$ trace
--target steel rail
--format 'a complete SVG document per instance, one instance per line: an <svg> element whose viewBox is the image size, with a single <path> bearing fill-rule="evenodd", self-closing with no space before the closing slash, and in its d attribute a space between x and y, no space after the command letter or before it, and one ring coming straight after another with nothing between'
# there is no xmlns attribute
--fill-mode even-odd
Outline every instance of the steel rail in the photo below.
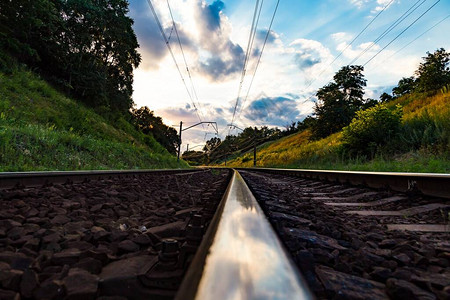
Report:
<svg viewBox="0 0 450 300"><path fill-rule="evenodd" d="M167 175L181 173L185 173L200 172L205 170L191 169L158 169L156 170L104 170L82 171L54 171L32 172L4 172L0 173L0 189L11 188L15 186L40 186L49 183L58 183L60 184L68 182L82 182L86 180L94 180L114 178L124 178L132 176L155 174L163 174Z"/></svg>
<svg viewBox="0 0 450 300"><path fill-rule="evenodd" d="M320 170L290 169L262 168L236 168L239 170L253 171L292 176L314 179L325 180L335 182L345 183L353 185L362 185L374 188L388 188L395 191L402 192L419 192L425 195L445 198L450 199L450 174L416 173L377 172L342 171Z"/></svg>
<svg viewBox="0 0 450 300"><path fill-rule="evenodd" d="M239 173L235 170L227 190L197 252L177 294L176 299L313 299L312 295L296 268L293 264L257 202Z"/></svg>

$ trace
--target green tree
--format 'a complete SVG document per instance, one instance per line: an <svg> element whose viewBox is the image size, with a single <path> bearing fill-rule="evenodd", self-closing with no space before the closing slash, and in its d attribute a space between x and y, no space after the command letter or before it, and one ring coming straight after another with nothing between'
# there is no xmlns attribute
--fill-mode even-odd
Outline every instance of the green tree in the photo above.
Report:
<svg viewBox="0 0 450 300"><path fill-rule="evenodd" d="M412 93L415 89L417 84L415 78L413 77L404 77L399 81L397 86L393 88L392 92L394 97L397 98L404 95Z"/></svg>
<svg viewBox="0 0 450 300"><path fill-rule="evenodd" d="M220 138L216 137L214 137L207 141L206 142L206 143L204 147L203 146L203 151L210 153L210 152L215 150L222 142Z"/></svg>
<svg viewBox="0 0 450 300"><path fill-rule="evenodd" d="M172 154L176 154L178 146L179 141L177 132L174 128L166 126L162 121L161 117L155 116L153 111L152 111L147 107L145 106L138 109L132 109L132 121L136 128L146 135L150 135L154 137L158 142Z"/></svg>
<svg viewBox="0 0 450 300"><path fill-rule="evenodd" d="M385 92L381 94L380 97L380 101L384 103L391 101L394 98L391 95Z"/></svg>
<svg viewBox="0 0 450 300"><path fill-rule="evenodd" d="M0 2L0 46L1 50L15 57L20 61L28 64L34 67L48 64L47 58L50 55L58 56L62 54L61 46L58 42L63 21L57 8L54 1L48 0L6 0Z"/></svg>
<svg viewBox="0 0 450 300"><path fill-rule="evenodd" d="M141 58L137 51L138 45L136 37L132 28L133 20L127 16L129 3L125 0L67 0L60 2L60 10L64 17L65 28L62 38L70 53L67 58L66 63L62 63L63 71L69 84L73 89L75 94L89 105L97 107L104 106L117 111L126 112L132 105L131 97L132 93L133 69L139 65Z"/></svg>
<svg viewBox="0 0 450 300"><path fill-rule="evenodd" d="M422 58L424 61L420 64L418 70L414 73L417 77L417 85L416 89L421 92L435 91L450 83L450 70L449 66L450 60L450 53L446 52L444 48L440 48L433 53L427 52L427 56Z"/></svg>
<svg viewBox="0 0 450 300"><path fill-rule="evenodd" d="M133 20L127 16L129 3L125 0L6 0L0 2L0 45L1 49L33 68L37 67L42 74L62 86L75 97L90 106L108 111L117 111L125 115L132 106L132 98L133 69L140 64L140 56L137 51L138 45L136 37L132 28Z"/></svg>
<svg viewBox="0 0 450 300"><path fill-rule="evenodd" d="M297 122L297 127L298 131L303 131L307 129L312 129L310 128L314 127L316 121L317 121L313 116L309 115L302 120Z"/></svg>
<svg viewBox="0 0 450 300"><path fill-rule="evenodd" d="M322 138L338 131L349 124L355 114L364 104L363 98L366 81L364 78L362 66L344 66L334 75L334 81L319 89L316 94L318 101L315 106L316 121L312 128L313 138Z"/></svg>

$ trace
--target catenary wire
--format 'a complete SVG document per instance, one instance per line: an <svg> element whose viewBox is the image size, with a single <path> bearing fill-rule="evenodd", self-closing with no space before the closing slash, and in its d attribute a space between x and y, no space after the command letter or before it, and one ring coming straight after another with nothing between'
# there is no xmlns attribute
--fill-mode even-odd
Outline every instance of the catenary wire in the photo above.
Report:
<svg viewBox="0 0 450 300"><path fill-rule="evenodd" d="M274 10L269 27L266 34L264 42L262 47L253 73L252 78L245 97L240 109L239 114L239 116L243 109L243 108L248 97L255 78L256 73L260 64L262 55L264 51L268 38L269 34L270 34L274 19L279 6L280 0L277 0L277 3Z"/></svg>
<svg viewBox="0 0 450 300"><path fill-rule="evenodd" d="M419 35L404 46L403 47L399 49L394 53L383 61L382 63L383 63L393 57L400 52L416 41L424 35L436 27L450 17L450 14L448 15L435 24Z"/></svg>
<svg viewBox="0 0 450 300"><path fill-rule="evenodd" d="M177 37L177 40L182 54L183 60L185 64L186 69L191 85L193 94L200 108L200 103L197 94L195 87L188 64L186 58L182 45L178 32L176 24L173 15L169 0L166 0L171 18L172 20L174 30ZM204 120L204 116L201 109L200 109L200 113ZM193 102L195 110L197 110L197 108ZM202 125L203 129L204 129L203 123Z"/></svg>
<svg viewBox="0 0 450 300"><path fill-rule="evenodd" d="M250 46L252 42L253 37L256 33L256 29L257 29L255 25L257 16L259 17L258 11L260 0L256 0L255 8L253 16L252 24L249 36L243 67L241 74L239 85L238 92L233 111L232 119L230 124L233 124L236 112L243 83L246 71L246 67L250 53ZM228 135L230 132L229 130ZM262 3L261 6L262 8Z"/></svg>
<svg viewBox="0 0 450 300"><path fill-rule="evenodd" d="M423 4L428 0L419 0L413 4L405 13L396 20L382 33L362 51L348 64L350 65L354 64L357 60L371 49L380 41L401 23ZM421 1L422 1L418 6L417 4Z"/></svg>
<svg viewBox="0 0 450 300"><path fill-rule="evenodd" d="M349 65L353 64L356 60L369 50L375 43L379 41L383 38L393 29L398 25L411 14L427 0L418 0L404 13L391 24L383 33L379 35L375 41L373 42L367 47L355 58L347 65ZM308 102L310 99L314 97L316 93L315 92L310 95L310 96L306 98L303 102L304 103ZM411 26L411 24L407 29L402 32L399 36ZM421 1L422 1L417 7L416 5ZM386 48L383 48L380 52L384 49ZM367 63L362 66L364 66L368 63L366 62ZM437 4L435 2L435 4L433 6ZM388 45L386 47L390 45L388 43ZM377 53L375 56L378 55ZM374 58L373 56L372 59Z"/></svg>
<svg viewBox="0 0 450 300"><path fill-rule="evenodd" d="M333 65L339 57L341 57L344 52L367 30L372 24L395 0L392 0L384 6L373 19L369 22L345 48L335 57L329 65ZM306 87L302 90L305 90L311 86L326 70L326 68L325 68L312 80L310 80Z"/></svg>
<svg viewBox="0 0 450 300"><path fill-rule="evenodd" d="M364 62L363 67L367 65L369 63L376 57L384 50L396 40L405 32L411 27L427 13L435 6L441 1L439 0L438 0L432 5L424 12L417 18L407 27L401 32L393 39L379 51L373 56L365 63Z"/></svg>
<svg viewBox="0 0 450 300"><path fill-rule="evenodd" d="M152 0L147 0L147 2L151 10L160 31L163 37L165 43L168 49L175 64L182 81L188 95L194 107L197 117L198 118L201 123L202 121L197 108L195 104L194 100L190 92L183 75L177 62L171 46L170 45L161 23L154 7L151 1Z"/></svg>

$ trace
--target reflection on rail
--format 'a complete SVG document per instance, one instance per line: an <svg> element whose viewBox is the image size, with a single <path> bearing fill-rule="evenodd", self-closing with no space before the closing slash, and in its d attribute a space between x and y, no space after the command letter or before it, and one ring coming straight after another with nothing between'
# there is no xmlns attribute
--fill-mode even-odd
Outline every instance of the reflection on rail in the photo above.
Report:
<svg viewBox="0 0 450 300"><path fill-rule="evenodd" d="M267 219L239 173L235 171L228 190L224 198L223 212L219 218L216 232L209 250L199 251L199 256L206 256L197 260L198 266L192 266L178 294L178 299L195 296L195 299L309 299L313 298L298 272L289 259ZM203 268L196 292L188 291L192 285L193 274Z"/></svg>

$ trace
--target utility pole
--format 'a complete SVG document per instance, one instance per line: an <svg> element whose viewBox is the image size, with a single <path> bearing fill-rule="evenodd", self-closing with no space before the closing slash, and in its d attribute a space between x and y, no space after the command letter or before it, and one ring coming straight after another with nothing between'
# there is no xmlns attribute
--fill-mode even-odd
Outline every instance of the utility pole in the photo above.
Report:
<svg viewBox="0 0 450 300"><path fill-rule="evenodd" d="M218 134L218 130L217 123L215 122L200 122L191 126L187 127L188 128L183 129L182 125L183 123L184 122L180 121L179 138L178 153L177 160L179 163L181 150L182 136L182 132L186 130L190 129L196 126L203 124L211 124L215 131L216 131L216 135Z"/></svg>
<svg viewBox="0 0 450 300"><path fill-rule="evenodd" d="M187 144L187 147L186 152L190 151L189 150L189 144Z"/></svg>
<svg viewBox="0 0 450 300"><path fill-rule="evenodd" d="M182 129L182 121L180 121L179 139L178 152L177 160L179 163L180 157L181 147L181 143L182 139L181 141Z"/></svg>

